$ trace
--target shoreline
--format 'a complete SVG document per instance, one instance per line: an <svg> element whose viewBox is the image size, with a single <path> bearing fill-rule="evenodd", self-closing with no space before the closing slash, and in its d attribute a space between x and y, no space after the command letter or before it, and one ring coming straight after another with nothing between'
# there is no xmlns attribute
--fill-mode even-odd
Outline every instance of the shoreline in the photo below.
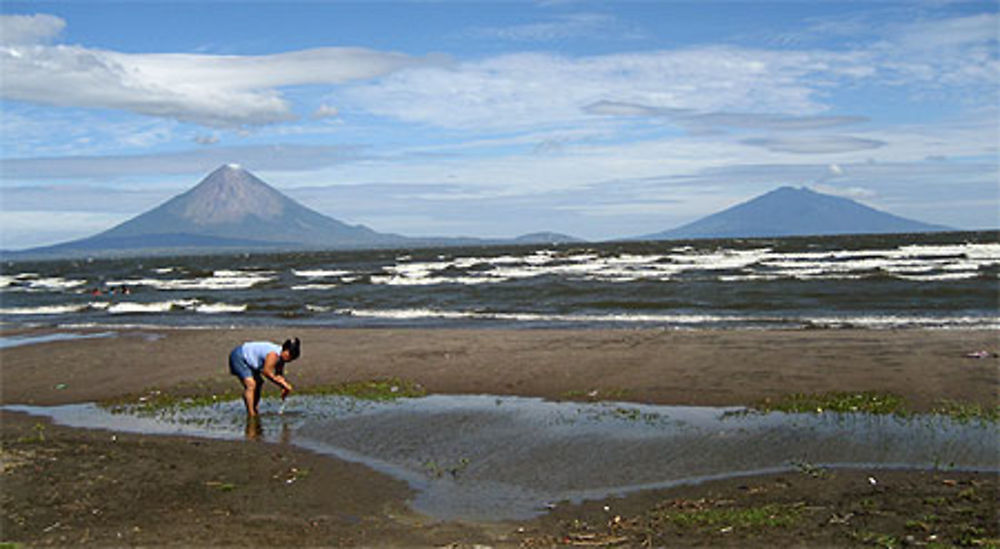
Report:
<svg viewBox="0 0 1000 549"><path fill-rule="evenodd" d="M311 386L394 378L419 384L431 393L516 395L556 399L592 394L595 399L674 405L742 406L792 393L824 393L834 391L878 391L902 395L914 411L927 411L940 399L994 405L1000 395L1000 363L993 354L981 359L968 358L968 353L1000 350L998 332L983 330L676 330L654 329L587 330L425 329L237 328L213 329L176 327L148 329L102 327L88 330L40 329L0 330L0 337L77 333L90 336L0 348L0 403L45 405L104 400L155 389L182 388L188 391L238 389L239 383L229 374L225 360L232 347L246 340L282 341L294 335L303 341L303 358L289 365L287 373L293 385Z"/></svg>
<svg viewBox="0 0 1000 549"><path fill-rule="evenodd" d="M438 522L409 510L414 489L371 469L284 444L199 439L169 435L144 435L62 427L22 414L0 411L3 486L0 540L36 544L130 544L231 545L251 537L260 545L431 547L439 546L550 547L603 542L637 546L655 522L658 545L714 546L871 544L880 535L923 541L1000 538L996 525L998 473L870 469L824 471L820 468L711 481L573 504L561 502L537 519L494 523ZM48 405L99 401L159 388L187 394L234 390L239 386L224 366L229 349L243 340L301 337L304 355L286 371L295 387L397 378L420 384L428 393L516 395L554 400L612 400L665 405L742 406L796 392L882 390L903 396L913 411L928 410L940 398L996 406L1000 382L997 358L971 359L964 355L979 350L997 351L996 331L748 330L524 330L248 328L224 329L126 329L100 327L90 332L115 332L114 336L46 342L0 349L0 404ZM664 525L665 513L761 510L798 517L793 527ZM38 329L18 333L38 335L69 330ZM920 518L937 514L940 524Z"/></svg>

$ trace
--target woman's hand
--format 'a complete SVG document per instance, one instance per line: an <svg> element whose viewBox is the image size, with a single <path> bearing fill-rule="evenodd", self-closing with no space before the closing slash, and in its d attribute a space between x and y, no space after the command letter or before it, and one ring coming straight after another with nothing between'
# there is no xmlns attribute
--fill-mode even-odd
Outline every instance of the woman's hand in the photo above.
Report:
<svg viewBox="0 0 1000 549"><path fill-rule="evenodd" d="M284 400L291 393L293 389L291 384L286 381L284 387L282 388L281 395L282 400Z"/></svg>

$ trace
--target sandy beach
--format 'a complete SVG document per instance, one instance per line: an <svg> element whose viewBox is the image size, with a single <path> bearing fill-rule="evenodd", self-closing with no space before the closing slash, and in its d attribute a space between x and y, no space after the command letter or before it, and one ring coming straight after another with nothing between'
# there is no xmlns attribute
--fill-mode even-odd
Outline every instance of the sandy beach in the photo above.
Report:
<svg viewBox="0 0 1000 549"><path fill-rule="evenodd" d="M560 506L541 518L515 523L463 523L429 521L406 508L413 491L405 484L358 465L320 456L288 445L120 434L58 427L34 417L4 411L2 418L3 464L3 511L0 540L33 544L228 545L246 541L257 545L364 546L443 546L447 545L538 546L600 544L639 545L642 518L669 505L790 506L810 515L796 526L762 530L726 527L690 530L661 524L659 543L686 545L865 545L870 534L905 539L996 539L996 475L969 473L840 471L825 475L791 474L714 482L631 495L619 500ZM984 331L858 330L740 331L609 330L605 331L523 330L285 329L115 329L112 336L15 346L1 350L2 404L47 405L99 401L158 389L184 395L236 389L225 363L229 349L244 340L280 340L295 334L303 340L303 356L286 371L296 388L393 377L417 383L430 393L516 395L560 399L611 399L654 404L740 406L797 392L880 391L900 395L912 411L927 411L943 399L995 407L1000 387L996 358L968 359L968 352L998 350L998 334ZM946 528L927 518L947 516L948 509L967 517ZM880 479L879 490L867 481L873 475ZM42 335L7 331L4 336ZM865 500L870 509L853 508Z"/></svg>

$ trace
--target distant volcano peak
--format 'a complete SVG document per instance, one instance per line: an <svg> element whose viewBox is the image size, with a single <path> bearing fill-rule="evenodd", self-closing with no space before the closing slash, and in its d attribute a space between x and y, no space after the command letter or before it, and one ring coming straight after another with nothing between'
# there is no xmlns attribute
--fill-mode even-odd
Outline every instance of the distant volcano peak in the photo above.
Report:
<svg viewBox="0 0 1000 549"><path fill-rule="evenodd" d="M872 208L846 198L822 193L806 187L781 186L760 196L669 231L638 237L644 239L760 237L844 234L921 232L951 230L946 227L904 218Z"/></svg>
<svg viewBox="0 0 1000 549"><path fill-rule="evenodd" d="M237 223L254 216L264 219L275 219L280 217L285 209L286 197L237 164L226 164L213 171L195 187L179 197L173 208L176 215L198 225L211 225Z"/></svg>
<svg viewBox="0 0 1000 549"><path fill-rule="evenodd" d="M98 235L98 239L125 238L148 241L163 241L167 235L185 235L203 239L219 239L315 246L357 246L399 241L401 237L378 233L361 225L351 226L310 209L286 196L237 164L225 164L214 170L194 187L149 211Z"/></svg>

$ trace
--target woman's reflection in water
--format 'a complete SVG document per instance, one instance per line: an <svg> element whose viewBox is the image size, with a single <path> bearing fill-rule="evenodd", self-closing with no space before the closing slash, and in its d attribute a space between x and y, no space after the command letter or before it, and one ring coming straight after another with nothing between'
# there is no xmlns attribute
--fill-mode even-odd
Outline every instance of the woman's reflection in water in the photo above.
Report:
<svg viewBox="0 0 1000 549"><path fill-rule="evenodd" d="M245 434L246 440L254 441L263 439L264 435L264 428L260 416L248 416L246 421ZM282 419L280 433L278 441L283 444L288 444L291 440L291 424L286 420Z"/></svg>

